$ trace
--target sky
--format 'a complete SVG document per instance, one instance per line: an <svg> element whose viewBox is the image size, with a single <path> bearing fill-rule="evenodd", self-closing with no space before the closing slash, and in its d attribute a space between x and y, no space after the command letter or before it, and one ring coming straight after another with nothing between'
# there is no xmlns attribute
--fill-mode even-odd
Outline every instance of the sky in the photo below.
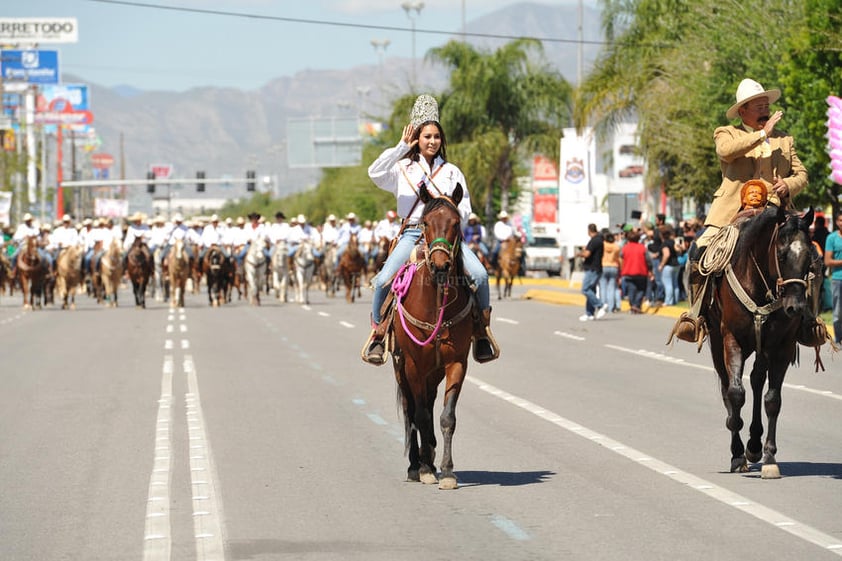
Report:
<svg viewBox="0 0 842 561"><path fill-rule="evenodd" d="M39 48L59 50L60 72L75 75L85 82L109 87L129 86L144 90L184 91L201 86L230 87L247 90L257 89L273 79L308 70L350 69L362 65L378 65L380 55L410 59L413 55L413 21L415 28L415 57L420 58L431 48L442 44L463 28L463 17L468 22L518 2L509 0L296 0L31 0L4 2L0 19L24 17L77 17L79 43L44 44ZM546 5L571 5L578 0L537 0ZM401 4L424 7L406 11ZM371 45L389 40L385 49Z"/></svg>

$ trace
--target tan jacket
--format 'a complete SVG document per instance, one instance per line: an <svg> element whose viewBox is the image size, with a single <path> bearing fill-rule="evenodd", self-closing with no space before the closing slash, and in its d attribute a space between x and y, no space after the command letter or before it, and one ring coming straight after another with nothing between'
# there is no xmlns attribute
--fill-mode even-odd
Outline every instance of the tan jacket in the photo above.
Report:
<svg viewBox="0 0 842 561"><path fill-rule="evenodd" d="M772 157L761 157L761 140L760 131L747 132L744 128L729 125L715 129L714 137L717 155L720 161L722 176L722 183L716 192L705 224L721 227L730 222L737 214L741 205L740 190L743 184L750 179L761 178L773 185L775 175L783 178L789 189L791 199L807 186L808 182L807 172L797 155L792 137L782 131L776 131L768 138ZM775 193L769 193L769 202L779 206L780 202Z"/></svg>

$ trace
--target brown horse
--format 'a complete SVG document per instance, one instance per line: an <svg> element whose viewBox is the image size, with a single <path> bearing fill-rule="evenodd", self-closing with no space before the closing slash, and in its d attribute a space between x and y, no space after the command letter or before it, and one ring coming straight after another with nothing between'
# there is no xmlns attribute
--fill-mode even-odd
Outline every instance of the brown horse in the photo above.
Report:
<svg viewBox="0 0 842 561"><path fill-rule="evenodd" d="M722 397L727 412L726 425L731 433L731 472L749 471L748 462L762 462L761 478L780 478L780 471L775 458L777 450L776 437L777 421L781 406L781 391L788 366L797 360L797 336L802 320L810 317L809 292L819 289L814 282L815 264L808 229L813 220L812 209L803 217L769 206L761 214L726 226L740 232L729 257L726 253L723 279L714 285L706 320L709 330L709 342L715 369L719 377ZM740 434L743 424L740 412L746 398L743 377L745 362L751 354L755 355L750 381L753 395L749 440L745 449ZM709 267L706 259L714 246L714 239L706 253L702 255L701 267L715 270L722 267ZM762 411L764 407L768 423L768 432L764 443ZM767 393L762 394L764 386L768 381Z"/></svg>
<svg viewBox="0 0 842 561"><path fill-rule="evenodd" d="M457 488L457 478L453 471L452 440L456 425L455 409L467 370L468 355L471 347L473 302L461 269L461 232L458 205L463 195L462 186L458 184L451 197L432 198L423 185L420 190L420 196L425 205L422 221L426 251L422 262L405 264L393 281L394 307L387 318L392 332L389 342L405 423L405 441L409 456L408 480L431 484L438 481L441 489ZM436 478L435 457L436 440L433 411L439 384L446 380L440 424L444 443L440 479Z"/></svg>
<svg viewBox="0 0 842 561"><path fill-rule="evenodd" d="M101 296L105 298L109 307L118 307L118 292L123 274L123 260L121 244L120 240L115 237L111 241L107 251L102 257L100 265L102 288ZM101 302L100 298L97 302Z"/></svg>
<svg viewBox="0 0 842 561"><path fill-rule="evenodd" d="M58 256L56 268L57 272L56 288L60 299L62 303L62 309L75 309L75 295L82 282L81 267L83 252L80 246L71 246L62 250Z"/></svg>
<svg viewBox="0 0 842 561"><path fill-rule="evenodd" d="M10 282L11 268L9 261L6 255L4 246L0 246L0 293L5 294L7 285Z"/></svg>
<svg viewBox="0 0 842 561"><path fill-rule="evenodd" d="M37 241L36 237L28 237L24 245L18 253L16 261L16 278L22 290L23 296L23 309L41 308L43 303L43 296L44 280L49 271L46 260L41 257L38 251Z"/></svg>
<svg viewBox="0 0 842 561"><path fill-rule="evenodd" d="M136 307L145 309L146 290L150 279L154 273L154 266L153 257L148 247L141 237L136 237L132 245L127 254L126 265L128 276L131 282L136 305Z"/></svg>
<svg viewBox="0 0 842 561"><path fill-rule="evenodd" d="M183 309L184 305L186 283L190 273L190 264L188 255L185 249L185 245L183 240L179 239L174 244L168 256L168 270L170 282L170 288L171 298L170 307L174 308L178 307Z"/></svg>
<svg viewBox="0 0 842 561"><path fill-rule="evenodd" d="M519 274L523 248L520 238L514 236L502 242L498 258L496 272L496 281L498 296L498 300L504 297L510 298L513 281ZM501 293L501 278L504 283L504 288Z"/></svg>
<svg viewBox="0 0 842 561"><path fill-rule="evenodd" d="M365 274L366 266L365 261L359 249L357 235L351 234L348 244L339 262L338 269L338 276L342 279L345 286L346 292L345 296L348 303L353 303L360 294L361 288L361 277Z"/></svg>

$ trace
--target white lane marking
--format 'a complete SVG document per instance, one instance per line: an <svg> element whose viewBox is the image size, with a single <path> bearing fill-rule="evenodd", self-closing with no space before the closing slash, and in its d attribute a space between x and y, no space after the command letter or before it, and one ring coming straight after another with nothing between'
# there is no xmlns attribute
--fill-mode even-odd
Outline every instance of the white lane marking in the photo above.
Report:
<svg viewBox="0 0 842 561"><path fill-rule="evenodd" d="M186 414L191 451L189 459L193 502L194 533L196 541L197 561L224 560L223 530L221 505L217 497L218 481L215 470L201 406L196 368L191 355L184 355L183 370L186 375L188 392L185 396Z"/></svg>
<svg viewBox="0 0 842 561"><path fill-rule="evenodd" d="M166 340L165 341L164 348L167 350L169 350L173 348L173 344L172 340L168 340L170 339Z"/></svg>
<svg viewBox="0 0 842 561"><path fill-rule="evenodd" d="M184 349L188 349L190 345L189 346L189 341L187 340L182 339L181 342L181 348Z"/></svg>
<svg viewBox="0 0 842 561"><path fill-rule="evenodd" d="M162 370L161 391L156 423L155 452L149 485L144 538L143 557L144 561L169 561L171 552L170 495L169 487L171 466L171 457L170 426L172 395L173 357L168 355L164 359Z"/></svg>
<svg viewBox="0 0 842 561"><path fill-rule="evenodd" d="M305 311L310 311L312 309L310 305L304 304L303 306L302 304L302 309L307 310Z"/></svg>
<svg viewBox="0 0 842 561"><path fill-rule="evenodd" d="M354 328L355 326L354 324L346 321L340 321L339 324L344 327L349 328Z"/></svg>
<svg viewBox="0 0 842 561"><path fill-rule="evenodd" d="M585 337L580 336L556 330L555 332L554 330L554 335L556 335L574 340L579 341L584 341Z"/></svg>
<svg viewBox="0 0 842 561"><path fill-rule="evenodd" d="M491 523L506 534L511 538L518 541L530 540L530 536L513 521L502 515L493 515L491 518Z"/></svg>
<svg viewBox="0 0 842 561"><path fill-rule="evenodd" d="M637 350L609 344L604 346L618 351L633 354L645 358L667 362L680 366L684 366L704 370L715 374L715 369L709 366L691 363L679 358L673 357L660 353L641 349ZM784 382L783 387L801 391L812 394L842 401L842 395L826 390L818 390L807 387L801 384L791 384Z"/></svg>
<svg viewBox="0 0 842 561"><path fill-rule="evenodd" d="M167 325L166 328L166 333L172 333L174 329L174 326L172 325Z"/></svg>
<svg viewBox="0 0 842 561"><path fill-rule="evenodd" d="M753 502L738 494L663 462L565 418L525 399L516 396L473 377L469 377L465 379L476 385L482 390L551 423L591 441L658 473L698 491L712 498L783 530L801 539L814 544L842 556L842 541L838 538L824 533L815 528L790 518L772 509Z"/></svg>
<svg viewBox="0 0 842 561"><path fill-rule="evenodd" d="M331 314L323 311L319 311L318 314L319 316L326 317L330 317Z"/></svg>
<svg viewBox="0 0 842 561"><path fill-rule="evenodd" d="M499 317L495 319L496 322L505 323L515 325L519 325L520 323L519 321L503 317Z"/></svg>
<svg viewBox="0 0 842 561"><path fill-rule="evenodd" d="M187 332L187 325L181 324L179 327L181 333L183 333Z"/></svg>

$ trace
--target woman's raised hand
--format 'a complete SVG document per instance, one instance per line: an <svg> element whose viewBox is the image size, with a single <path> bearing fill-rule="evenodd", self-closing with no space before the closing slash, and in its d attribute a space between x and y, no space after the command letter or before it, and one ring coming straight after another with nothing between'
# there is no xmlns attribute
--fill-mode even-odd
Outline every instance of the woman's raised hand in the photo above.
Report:
<svg viewBox="0 0 842 561"><path fill-rule="evenodd" d="M402 141L407 144L411 147L418 143L418 139L412 140L414 129L413 125L408 123L403 130L402 137Z"/></svg>

